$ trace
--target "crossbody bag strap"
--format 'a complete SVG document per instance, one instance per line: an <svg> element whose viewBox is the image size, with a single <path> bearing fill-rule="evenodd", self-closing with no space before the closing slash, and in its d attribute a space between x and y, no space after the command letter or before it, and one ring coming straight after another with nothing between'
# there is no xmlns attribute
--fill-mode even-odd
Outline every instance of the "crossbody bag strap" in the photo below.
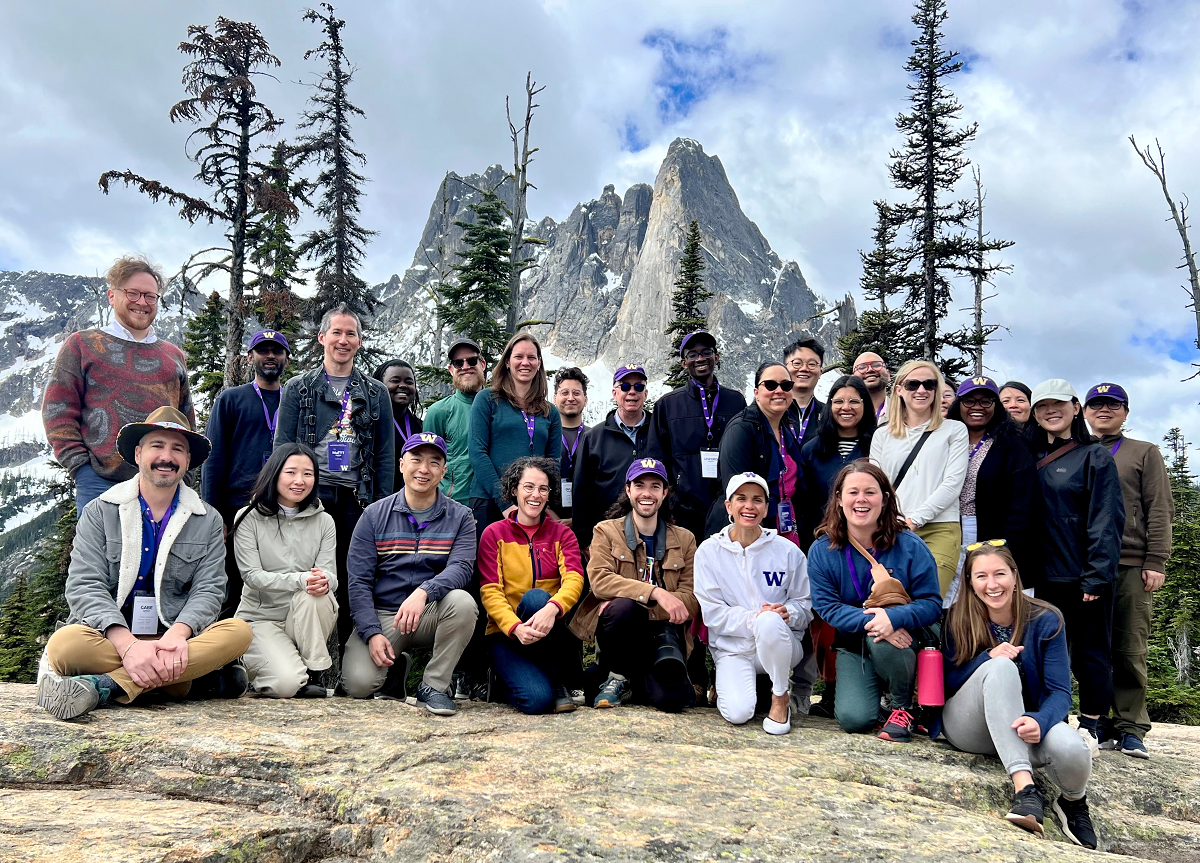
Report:
<svg viewBox="0 0 1200 863"><path fill-rule="evenodd" d="M894 490L898 488L924 445L932 434L932 430L928 430L923 433L906 458L892 484Z"/></svg>
<svg viewBox="0 0 1200 863"><path fill-rule="evenodd" d="M887 571L874 557L871 553L852 537L848 537L850 543L855 550L867 560L870 565L873 582L877 582L890 577Z"/></svg>
<svg viewBox="0 0 1200 863"><path fill-rule="evenodd" d="M1038 461L1036 466L1039 470L1052 462L1058 458L1070 452L1079 446L1078 441L1072 441L1053 452L1048 454Z"/></svg>

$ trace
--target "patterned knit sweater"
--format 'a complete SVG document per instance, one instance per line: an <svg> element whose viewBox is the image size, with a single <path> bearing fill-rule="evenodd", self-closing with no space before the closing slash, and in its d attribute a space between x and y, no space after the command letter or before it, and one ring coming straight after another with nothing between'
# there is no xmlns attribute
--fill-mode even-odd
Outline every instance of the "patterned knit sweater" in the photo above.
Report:
<svg viewBox="0 0 1200 863"><path fill-rule="evenodd" d="M116 447L117 432L127 423L143 421L156 408L167 405L180 409L194 425L195 419L183 352L178 347L161 339L145 344L120 339L96 328L70 334L59 351L44 397L42 415L46 433L57 460L73 475L88 462L99 476L112 481L123 481L135 475L137 470L124 462Z"/></svg>

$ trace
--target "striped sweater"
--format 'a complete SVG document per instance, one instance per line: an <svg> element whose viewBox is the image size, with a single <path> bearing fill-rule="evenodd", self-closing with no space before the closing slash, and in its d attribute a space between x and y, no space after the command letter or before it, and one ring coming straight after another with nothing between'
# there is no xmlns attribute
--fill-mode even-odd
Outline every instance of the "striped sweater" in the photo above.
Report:
<svg viewBox="0 0 1200 863"><path fill-rule="evenodd" d="M480 599L489 617L486 634L504 633L510 636L521 621L514 612L525 593L539 587L552 595L550 601L559 607L561 616L569 612L579 599L584 587L580 549L574 533L560 522L545 518L532 537L516 522L515 513L504 520L489 525L483 532L479 547Z"/></svg>

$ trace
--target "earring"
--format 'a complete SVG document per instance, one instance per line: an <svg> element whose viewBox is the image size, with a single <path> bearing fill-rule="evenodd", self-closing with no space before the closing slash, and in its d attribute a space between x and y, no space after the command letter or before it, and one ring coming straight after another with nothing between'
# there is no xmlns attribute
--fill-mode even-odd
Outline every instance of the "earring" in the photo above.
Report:
<svg viewBox="0 0 1200 863"><path fill-rule="evenodd" d="M735 524L734 523L734 518L732 514L728 514L727 519L728 517L728 523L731 525Z"/></svg>

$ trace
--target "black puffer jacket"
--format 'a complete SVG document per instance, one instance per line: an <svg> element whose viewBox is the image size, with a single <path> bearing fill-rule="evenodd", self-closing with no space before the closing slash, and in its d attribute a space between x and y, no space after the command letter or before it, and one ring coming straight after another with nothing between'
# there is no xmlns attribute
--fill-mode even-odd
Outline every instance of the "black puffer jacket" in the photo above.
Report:
<svg viewBox="0 0 1200 863"><path fill-rule="evenodd" d="M616 411L612 410L604 421L585 431L576 453L573 493L572 528L583 550L592 542L594 526L604 519L606 511L615 503L624 489L626 472L634 459L648 456L648 443L651 419L649 414L637 429L635 443L617 426Z"/></svg>
<svg viewBox="0 0 1200 863"><path fill-rule="evenodd" d="M1042 517L1042 500L1035 460L1023 439L1003 423L994 433L994 440L979 469L976 487L976 513L979 540L1005 539L1016 560L1025 587L1035 587L1044 577L1043 562L1038 545L1039 534L1036 528Z"/></svg>

